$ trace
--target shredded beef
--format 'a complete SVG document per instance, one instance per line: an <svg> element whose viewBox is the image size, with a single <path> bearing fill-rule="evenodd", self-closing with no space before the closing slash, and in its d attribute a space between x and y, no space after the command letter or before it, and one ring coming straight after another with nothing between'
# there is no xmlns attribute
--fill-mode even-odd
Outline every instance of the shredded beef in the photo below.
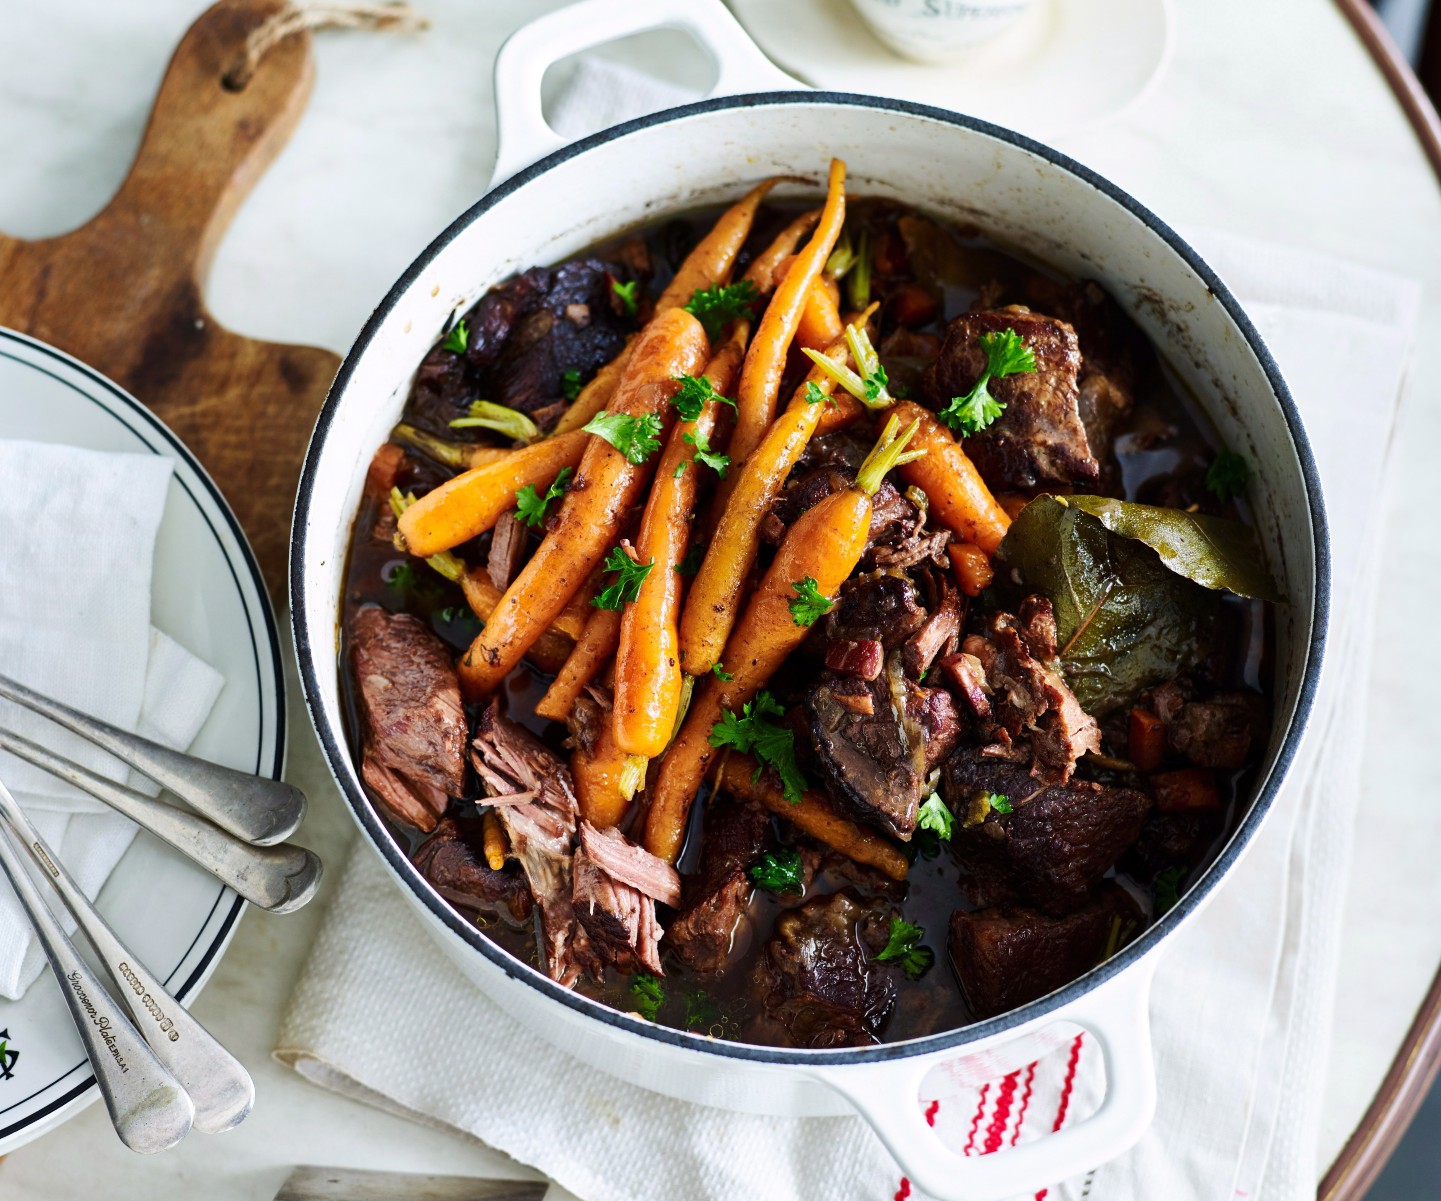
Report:
<svg viewBox="0 0 1441 1201"><path fill-rule="evenodd" d="M432 834L417 848L412 857L413 864L439 892L457 905L473 908L482 903L503 903L516 921L526 921L532 913L533 899L524 875L509 866L498 871L490 867L483 854L454 817L447 816L441 820Z"/></svg>
<svg viewBox="0 0 1441 1201"><path fill-rule="evenodd" d="M703 816L700 870L686 881L682 910L669 927L667 941L679 958L697 973L712 974L723 969L739 943L753 890L747 871L764 849L770 819L758 806L724 794L713 794Z"/></svg>

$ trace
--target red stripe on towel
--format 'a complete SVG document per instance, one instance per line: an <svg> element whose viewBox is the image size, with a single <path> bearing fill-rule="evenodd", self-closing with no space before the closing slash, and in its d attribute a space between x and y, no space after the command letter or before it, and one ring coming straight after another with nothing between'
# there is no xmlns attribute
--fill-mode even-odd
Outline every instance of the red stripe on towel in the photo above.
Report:
<svg viewBox="0 0 1441 1201"><path fill-rule="evenodd" d="M928 1126L935 1127L936 1117L940 1107L940 1103L939 1099L933 1099L924 1113Z"/></svg>
<svg viewBox="0 0 1441 1201"><path fill-rule="evenodd" d="M1024 1122L1032 1092L1037 1063L1033 1061L1027 1068L1025 1082L1017 1117L1016 1124L1011 1140L1011 1145L1015 1147Z"/></svg>
<svg viewBox="0 0 1441 1201"><path fill-rule="evenodd" d="M988 1127L984 1147L984 1153L993 1153L1001 1148L1020 1074L1017 1070L1004 1077L999 1089L995 1108L991 1122Z"/></svg>
<svg viewBox="0 0 1441 1201"><path fill-rule="evenodd" d="M894 1195L894 1201L907 1201L911 1194L911 1186L907 1177L902 1177L900 1181L900 1185L897 1191Z"/></svg>
<svg viewBox="0 0 1441 1201"><path fill-rule="evenodd" d="M986 1099L989 1088L989 1081L981 1086L977 1109L970 1128L968 1139L963 1149L963 1155L971 1155L974 1151L976 1138L984 1113Z"/></svg>
<svg viewBox="0 0 1441 1201"><path fill-rule="evenodd" d="M1066 1118L1077 1070L1084 1033L1084 1031L1076 1036L1073 1042L1060 1095L1057 1114L1052 1127L1052 1132L1060 1130Z"/></svg>

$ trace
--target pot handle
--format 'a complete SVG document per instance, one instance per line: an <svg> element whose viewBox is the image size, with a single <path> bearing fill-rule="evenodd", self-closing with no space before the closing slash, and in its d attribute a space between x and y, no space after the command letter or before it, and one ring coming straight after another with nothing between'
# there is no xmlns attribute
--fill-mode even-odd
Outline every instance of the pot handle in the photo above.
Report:
<svg viewBox="0 0 1441 1201"><path fill-rule="evenodd" d="M719 74L708 95L726 95L756 91L799 89L803 85L771 64L724 5L718 0L583 0L545 15L516 30L503 44L497 56L494 73L497 122L497 156L491 187L569 142L546 124L541 107L541 85L546 68L563 58L630 35L665 28L681 29L693 37L714 57Z"/></svg>
<svg viewBox="0 0 1441 1201"><path fill-rule="evenodd" d="M1148 1011L1155 955L1146 958L1048 1019L1074 1021L1096 1040L1106 1067L1106 1092L1099 1110L1081 1122L992 1154L966 1156L945 1146L926 1123L919 1106L919 1087L930 1068L958 1055L954 1049L910 1059L864 1065L813 1069L810 1075L842 1095L868 1123L894 1157L914 1187L940 1201L995 1201L1048 1188L1110 1160L1134 1146L1149 1125L1155 1110L1156 1087ZM1002 1050L1015 1035L1009 1031L986 1044Z"/></svg>

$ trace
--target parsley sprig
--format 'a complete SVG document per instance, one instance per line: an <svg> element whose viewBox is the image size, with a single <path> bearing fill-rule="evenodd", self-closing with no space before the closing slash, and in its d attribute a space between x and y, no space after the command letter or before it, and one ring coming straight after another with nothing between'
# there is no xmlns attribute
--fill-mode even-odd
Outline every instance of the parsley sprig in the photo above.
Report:
<svg viewBox="0 0 1441 1201"><path fill-rule="evenodd" d="M753 701L745 703L740 714L730 711L724 712L720 721L714 725L709 736L710 745L718 748L730 747L744 754L751 754L759 764L753 778L758 778L765 766L774 768L780 776L784 798L791 804L799 804L806 787L806 782L797 763L794 731L772 719L784 716L785 710L768 691L761 690Z"/></svg>
<svg viewBox="0 0 1441 1201"><path fill-rule="evenodd" d="M638 281L634 280L624 283L617 280L612 280L612 290L620 306L622 312L627 316L634 316L638 308Z"/></svg>
<svg viewBox="0 0 1441 1201"><path fill-rule="evenodd" d="M825 597L819 590L817 581L812 576L807 576L800 580L790 585L798 596L787 603L795 624L802 627L810 627L833 607L834 602Z"/></svg>
<svg viewBox="0 0 1441 1201"><path fill-rule="evenodd" d="M953 834L954 816L937 793L933 792L919 808L916 829L933 831L941 841L949 841Z"/></svg>
<svg viewBox="0 0 1441 1201"><path fill-rule="evenodd" d="M833 395L825 393L815 381L807 381L803 395L807 405L813 405L824 402L829 404L833 409L838 407Z"/></svg>
<svg viewBox="0 0 1441 1201"><path fill-rule="evenodd" d="M442 349L457 354L463 354L467 351L469 332L466 321L462 319L449 330L441 344Z"/></svg>
<svg viewBox="0 0 1441 1201"><path fill-rule="evenodd" d="M772 893L801 892L803 885L803 869L801 855L794 848L782 847L775 851L765 851L759 860L748 869L748 875L757 886Z"/></svg>
<svg viewBox="0 0 1441 1201"><path fill-rule="evenodd" d="M576 400L584 385L581 371L574 369L563 371L561 378L561 384L563 395L569 400Z"/></svg>
<svg viewBox="0 0 1441 1201"><path fill-rule="evenodd" d="M671 400L680 417L687 421L694 421L699 418L705 405L712 402L723 403L736 408L735 400L725 396L715 390L709 378L702 376L679 375L672 377L682 385Z"/></svg>
<svg viewBox="0 0 1441 1201"><path fill-rule="evenodd" d="M694 460L698 463L712 468L723 479L731 461L728 455L712 452L706 435L698 431L682 433L682 441L695 448Z"/></svg>
<svg viewBox="0 0 1441 1201"><path fill-rule="evenodd" d="M936 957L931 949L920 944L925 935L923 928L899 918L891 919L886 946L875 957L878 962L895 962L905 973L909 979L918 980L930 969Z"/></svg>
<svg viewBox="0 0 1441 1201"><path fill-rule="evenodd" d="M1014 806L1007 795L991 792L987 792L986 798L989 808L995 812L1004 815L1014 813Z"/></svg>
<svg viewBox="0 0 1441 1201"><path fill-rule="evenodd" d="M597 608L620 611L625 603L633 603L638 599L642 585L654 566L654 561L642 564L630 556L625 546L617 546L612 548L603 565L604 571L617 573L616 581L601 591L591 602Z"/></svg>
<svg viewBox="0 0 1441 1201"><path fill-rule="evenodd" d="M633 417L620 413L612 414L602 410L583 427L584 431L594 434L606 440L630 462L636 465L643 465L649 456L660 448L659 436L664 428L660 417L654 414Z"/></svg>
<svg viewBox="0 0 1441 1201"><path fill-rule="evenodd" d="M719 660L712 665L712 674L719 680L723 682L731 682L734 678L733 673L726 671L722 662Z"/></svg>
<svg viewBox="0 0 1441 1201"><path fill-rule="evenodd" d="M743 279L731 285L716 285L695 291L690 300L682 307L700 322L710 340L714 341L730 321L749 316L752 306L759 297L757 289L751 281Z"/></svg>
<svg viewBox="0 0 1441 1201"><path fill-rule="evenodd" d="M1205 486L1220 502L1225 503L1242 494L1249 483L1250 472L1247 460L1239 454L1222 449L1210 465L1205 476Z"/></svg>
<svg viewBox="0 0 1441 1201"><path fill-rule="evenodd" d="M991 380L1036 371L1036 357L1012 327L1002 331L981 334L979 341L986 360L986 367L970 392L962 397L954 397L937 415L948 426L966 436L974 435L994 423L1004 413L1005 405L993 397L988 386Z"/></svg>
<svg viewBox="0 0 1441 1201"><path fill-rule="evenodd" d="M637 1012L650 1021L655 1022L659 1011L666 999L666 993L659 979L650 973L641 972L633 975L629 988L630 996Z"/></svg>
<svg viewBox="0 0 1441 1201"><path fill-rule="evenodd" d="M526 484L516 492L518 518L530 527L537 528L543 526L550 501L564 497L567 482L573 473L573 467L565 467L557 475L543 496L538 495L535 484Z"/></svg>

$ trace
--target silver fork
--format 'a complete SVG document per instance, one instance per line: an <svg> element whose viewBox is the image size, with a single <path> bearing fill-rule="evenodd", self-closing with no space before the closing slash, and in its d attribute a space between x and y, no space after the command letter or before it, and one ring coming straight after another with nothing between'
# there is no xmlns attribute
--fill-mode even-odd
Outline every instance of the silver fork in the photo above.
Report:
<svg viewBox="0 0 1441 1201"><path fill-rule="evenodd" d="M8 879L29 919L57 979L79 1033L116 1132L126 1146L142 1154L166 1150L180 1142L193 1126L194 1108L190 1097L155 1055L82 958L28 876L8 826L0 822L0 873Z"/></svg>
<svg viewBox="0 0 1441 1201"><path fill-rule="evenodd" d="M199 816L134 791L83 768L37 744L0 728L0 748L66 781L135 821L210 873L251 903L274 913L287 913L299 908L313 898L322 874L321 860L309 850L291 843L254 847Z"/></svg>
<svg viewBox="0 0 1441 1201"><path fill-rule="evenodd" d="M263 846L281 842L295 832L304 817L306 800L302 792L286 783L230 769L178 751L105 723L49 698L0 673L0 696L46 717L106 751L176 795L200 813L243 841Z"/></svg>
<svg viewBox="0 0 1441 1201"><path fill-rule="evenodd" d="M254 1101L254 1084L243 1066L170 994L161 982L130 952L86 896L16 802L6 786L0 780L0 818L9 823L97 953L139 1031L155 1055L192 1099L195 1128L207 1133L219 1133L237 1126L249 1113Z"/></svg>

